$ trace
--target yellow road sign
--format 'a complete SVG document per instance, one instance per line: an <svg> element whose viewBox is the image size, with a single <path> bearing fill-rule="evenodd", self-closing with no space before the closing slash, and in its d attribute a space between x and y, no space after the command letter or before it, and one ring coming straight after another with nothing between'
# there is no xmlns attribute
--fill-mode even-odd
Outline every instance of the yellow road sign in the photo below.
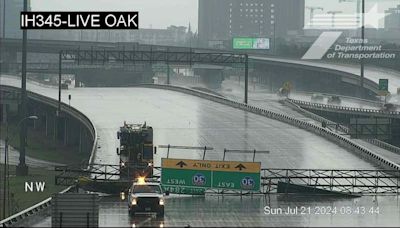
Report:
<svg viewBox="0 0 400 228"><path fill-rule="evenodd" d="M228 161L222 161L200 160L178 159L168 159L162 158L162 168L178 169L191 170L197 170L220 171L232 172L255 173L260 173L261 166L261 162L250 162Z"/></svg>

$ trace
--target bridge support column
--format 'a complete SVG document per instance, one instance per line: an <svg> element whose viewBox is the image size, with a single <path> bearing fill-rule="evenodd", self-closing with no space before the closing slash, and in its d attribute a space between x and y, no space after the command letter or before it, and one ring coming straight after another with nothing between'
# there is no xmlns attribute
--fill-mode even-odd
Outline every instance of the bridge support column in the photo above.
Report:
<svg viewBox="0 0 400 228"><path fill-rule="evenodd" d="M7 123L8 117L8 105L6 104L2 104L2 123L5 124Z"/></svg>
<svg viewBox="0 0 400 228"><path fill-rule="evenodd" d="M66 142L65 142L67 146L79 146L80 144L80 127L81 129L80 123L73 119L69 118L65 121L67 121L65 131L65 138Z"/></svg>
<svg viewBox="0 0 400 228"><path fill-rule="evenodd" d="M55 137L55 117L50 113L52 112L46 111L45 114L45 125L46 131L45 129L46 135L46 136L50 138L51 137L54 141Z"/></svg>
<svg viewBox="0 0 400 228"><path fill-rule="evenodd" d="M223 75L223 69L194 69L195 76L196 75L200 75L201 79L201 81L209 87L212 88L220 88L221 86L221 84L224 78Z"/></svg>
<svg viewBox="0 0 400 228"><path fill-rule="evenodd" d="M1 52L0 51L1 57L1 59L5 60L3 61L5 62L1 63L1 71L0 73L5 73L13 71L13 72L17 72L18 70L18 66L13 64L17 62L17 51L8 49ZM12 63L13 65L10 64Z"/></svg>
<svg viewBox="0 0 400 228"><path fill-rule="evenodd" d="M53 140L56 141L57 141L57 129L58 131L57 127L58 121L57 122L57 117L54 117L53 122Z"/></svg>
<svg viewBox="0 0 400 228"><path fill-rule="evenodd" d="M85 137L85 131L80 125L79 130L79 153L83 153L85 150L85 146L86 142Z"/></svg>
<svg viewBox="0 0 400 228"><path fill-rule="evenodd" d="M68 126L67 122L69 122L67 118L64 118L64 129L63 140L65 147L68 143Z"/></svg>

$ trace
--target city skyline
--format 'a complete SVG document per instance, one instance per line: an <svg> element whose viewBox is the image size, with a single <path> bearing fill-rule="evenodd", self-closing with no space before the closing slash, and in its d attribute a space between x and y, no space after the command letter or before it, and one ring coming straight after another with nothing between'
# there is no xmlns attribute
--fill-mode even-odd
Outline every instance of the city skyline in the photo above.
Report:
<svg viewBox="0 0 400 228"><path fill-rule="evenodd" d="M166 1L156 0L106 0L71 0L67 1L63 0L31 0L32 10L37 11L41 10L46 11L68 10L75 11L92 11L96 10L101 11L115 11L130 10L139 11L140 15L140 28L166 28L171 25L183 26L187 27L190 22L193 32L198 29L198 0L170 0ZM305 0L306 7L304 20L306 25L309 21L310 17L310 11L306 9L308 6L319 7L323 7L324 11L316 11L315 14L331 11L341 11L344 13L356 13L356 1L349 1L341 2L338 0ZM395 0L366 0L366 10L370 9L374 4L378 3L378 11L383 12L389 8L395 7L400 3ZM383 27L383 22L379 25ZM80 4L74 4L74 2L79 3Z"/></svg>

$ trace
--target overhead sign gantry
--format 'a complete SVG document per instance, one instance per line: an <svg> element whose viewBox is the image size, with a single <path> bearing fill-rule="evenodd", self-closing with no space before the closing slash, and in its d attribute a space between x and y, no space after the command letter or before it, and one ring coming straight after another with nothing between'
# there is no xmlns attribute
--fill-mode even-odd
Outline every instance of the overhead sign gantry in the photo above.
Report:
<svg viewBox="0 0 400 228"><path fill-rule="evenodd" d="M164 63L169 67L169 64L184 64L191 65L196 63L201 64L214 64L221 65L244 64L245 68L245 92L244 101L247 105L248 99L248 54L219 53L211 52L195 52L191 50L189 51L158 51L156 50L144 51L112 50L107 50L91 49L87 50L75 49L73 50L63 50L59 52L59 110L60 112L61 96L61 85L62 65L62 61L72 61L76 64L89 65L111 63L133 64L146 62L151 64ZM169 84L169 70L167 70L167 84Z"/></svg>
<svg viewBox="0 0 400 228"><path fill-rule="evenodd" d="M261 163L259 162L222 161L200 160L178 159L167 159L163 158L162 163L161 182L164 189L172 193L183 194L204 194L206 190L210 189L259 192L260 188L260 177Z"/></svg>

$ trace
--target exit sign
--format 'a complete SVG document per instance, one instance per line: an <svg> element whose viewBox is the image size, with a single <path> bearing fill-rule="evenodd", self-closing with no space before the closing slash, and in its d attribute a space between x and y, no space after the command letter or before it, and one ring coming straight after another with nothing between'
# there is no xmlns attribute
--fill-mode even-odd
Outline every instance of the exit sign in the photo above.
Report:
<svg viewBox="0 0 400 228"><path fill-rule="evenodd" d="M259 191L260 187L260 172L261 164L258 162L247 162L225 161L190 160L186 159L162 159L162 164L161 183L164 189L169 191L172 193L197 195L198 194L203 194L208 189L242 190L245 191Z"/></svg>

